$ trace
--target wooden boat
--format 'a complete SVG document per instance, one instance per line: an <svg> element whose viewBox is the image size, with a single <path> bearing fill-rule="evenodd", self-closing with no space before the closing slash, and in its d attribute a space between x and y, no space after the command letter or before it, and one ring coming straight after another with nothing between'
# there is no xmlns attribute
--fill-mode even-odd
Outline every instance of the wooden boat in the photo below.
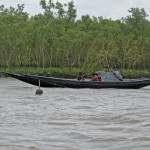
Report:
<svg viewBox="0 0 150 150"><path fill-rule="evenodd" d="M24 82L37 86L39 86L39 79L38 78L26 75L14 74L5 72L1 72L6 75L17 79ZM44 80L40 80L40 86L43 87L61 87L58 85L54 85L53 83L47 82Z"/></svg>
<svg viewBox="0 0 150 150"><path fill-rule="evenodd" d="M112 88L129 89L136 89L144 87L150 85L150 81L149 79L133 80L127 81L109 82L103 82L85 81L81 81L70 79L57 78L49 77L40 76L32 75L25 75L15 74L3 72L4 73L7 75L22 81L30 84L38 86L39 85L39 81L40 79L40 83L41 87L60 87L77 88L98 88L96 89L103 88Z"/></svg>

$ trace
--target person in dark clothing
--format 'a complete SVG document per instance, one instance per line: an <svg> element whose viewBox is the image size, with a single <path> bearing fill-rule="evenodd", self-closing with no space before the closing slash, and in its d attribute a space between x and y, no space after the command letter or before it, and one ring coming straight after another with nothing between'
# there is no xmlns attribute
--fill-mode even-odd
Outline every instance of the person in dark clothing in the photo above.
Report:
<svg viewBox="0 0 150 150"><path fill-rule="evenodd" d="M78 77L77 75L77 80L82 80L83 82L84 78L82 74L82 72L79 72Z"/></svg>

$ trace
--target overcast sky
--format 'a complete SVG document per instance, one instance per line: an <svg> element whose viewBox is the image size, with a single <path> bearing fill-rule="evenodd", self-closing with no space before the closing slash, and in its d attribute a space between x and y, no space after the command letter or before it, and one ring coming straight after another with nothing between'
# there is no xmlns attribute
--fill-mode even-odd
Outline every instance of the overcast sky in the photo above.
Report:
<svg viewBox="0 0 150 150"><path fill-rule="evenodd" d="M108 18L106 19L112 18L113 20L120 19L129 15L128 10L133 7L144 8L148 15L150 15L150 0L74 0L74 3L77 10L77 18L80 19L82 15L84 15L88 14L92 17L93 16L99 17L97 16L103 16L103 18ZM33 16L37 14L42 13L42 10L39 4L40 2L40 0L0 0L0 5L4 4L5 8L9 8L11 6L16 7L18 3L19 4L25 4L25 9L23 10L27 12L32 16ZM59 2L64 3L62 4L72 1L70 0L58 0ZM53 2L56 2L57 0L53 0ZM150 21L150 16L146 19L149 19Z"/></svg>

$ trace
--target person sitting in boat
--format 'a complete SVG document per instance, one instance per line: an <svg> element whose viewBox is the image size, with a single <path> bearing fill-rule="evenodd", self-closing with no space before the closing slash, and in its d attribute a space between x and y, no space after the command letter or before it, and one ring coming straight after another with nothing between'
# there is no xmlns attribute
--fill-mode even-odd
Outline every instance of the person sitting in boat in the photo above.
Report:
<svg viewBox="0 0 150 150"><path fill-rule="evenodd" d="M84 78L82 74L82 72L79 72L77 78L77 80L82 80L83 82Z"/></svg>
<svg viewBox="0 0 150 150"><path fill-rule="evenodd" d="M95 82L99 81L97 74L98 73L92 73L93 77L91 80L92 81L97 81Z"/></svg>

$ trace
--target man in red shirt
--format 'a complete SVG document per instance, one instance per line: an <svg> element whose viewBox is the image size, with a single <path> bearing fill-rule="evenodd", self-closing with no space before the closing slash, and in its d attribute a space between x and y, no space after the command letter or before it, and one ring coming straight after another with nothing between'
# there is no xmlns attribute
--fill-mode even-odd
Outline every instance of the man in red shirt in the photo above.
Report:
<svg viewBox="0 0 150 150"><path fill-rule="evenodd" d="M92 81L99 81L96 73L92 73L93 77L91 80Z"/></svg>

